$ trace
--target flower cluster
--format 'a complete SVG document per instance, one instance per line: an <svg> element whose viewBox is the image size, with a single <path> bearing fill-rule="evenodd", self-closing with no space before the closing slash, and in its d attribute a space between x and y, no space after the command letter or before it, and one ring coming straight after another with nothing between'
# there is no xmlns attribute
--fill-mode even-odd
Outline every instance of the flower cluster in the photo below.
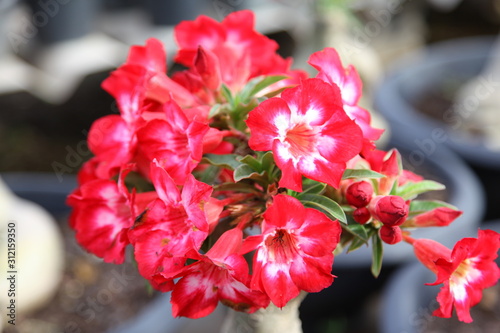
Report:
<svg viewBox="0 0 500 333"><path fill-rule="evenodd" d="M220 302L239 311L253 312L271 303L282 308L301 291L318 292L332 284L334 277L331 272L335 254L370 244L374 251L372 273L380 273L382 247L404 240L413 245L418 257L438 275L437 283L444 283L437 315L450 316L454 305L461 320L471 321L467 310L481 298L481 289L496 283L500 271L493 261L500 245L500 235L491 231L480 231L479 240L465 238L452 251L425 240L415 240L409 235L413 228L447 226L462 213L445 202L418 200L417 195L444 187L403 169L398 151L377 151L375 143L383 131L372 126L370 113L358 105L362 91L362 83L354 66L344 67L333 47L310 55L309 63L318 73L312 78L303 71L290 69L292 60L282 58L274 41L255 31L253 12L241 11L230 14L221 23L203 15L193 21L184 21L174 28L179 49L174 60L186 68L168 76L164 47L158 40L149 39L144 46L132 46L126 62L103 81L103 88L116 99L120 112L94 121L87 140L94 155L81 169L78 176L79 186L67 199L73 210L69 220L78 241L85 249L108 262L120 264L124 261L126 247L131 244L140 274L157 290L171 293L173 315L197 318L210 314Z"/></svg>

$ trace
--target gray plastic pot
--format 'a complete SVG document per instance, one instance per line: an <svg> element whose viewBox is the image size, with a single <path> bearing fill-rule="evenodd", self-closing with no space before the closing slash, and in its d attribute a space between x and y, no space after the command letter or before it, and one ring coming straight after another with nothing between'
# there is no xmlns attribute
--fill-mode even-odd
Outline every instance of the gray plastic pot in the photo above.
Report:
<svg viewBox="0 0 500 333"><path fill-rule="evenodd" d="M380 314L379 331L385 333L419 333L427 327L432 319L432 313L438 306L436 299L438 293L441 285L435 286L428 286L424 284L434 282L436 278L435 274L426 268L420 263L413 263L402 267L391 276L383 292L382 306L380 308ZM491 222L485 223L480 229L491 229L500 233L500 220ZM500 265L500 257L495 261Z"/></svg>
<svg viewBox="0 0 500 333"><path fill-rule="evenodd" d="M11 27L9 25L10 22L9 17L11 15L12 11L16 4L18 0L0 0L0 56L6 53L11 48L9 44L9 35Z"/></svg>
<svg viewBox="0 0 500 333"><path fill-rule="evenodd" d="M49 44L68 40L85 36L93 30L96 16L100 7L100 2L96 0L63 0L53 1L25 0L29 6L31 10L29 21L37 31L36 38L44 44Z"/></svg>
<svg viewBox="0 0 500 333"><path fill-rule="evenodd" d="M146 11L148 12L154 25L168 25L173 26L184 20L193 20L202 14L207 15L211 9L212 4L216 5L215 2L204 0L171 0L167 1L153 0L148 0L144 2Z"/></svg>
<svg viewBox="0 0 500 333"><path fill-rule="evenodd" d="M500 218L500 207L497 203L500 199L497 188L500 183L500 152L490 150L482 140L472 139L461 131L459 125L463 123L466 117L474 117L473 113L469 114L464 112L462 116L448 114L447 109L442 121L431 118L417 109L416 104L421 99L430 91L441 91L440 87L447 81L452 80L463 83L479 74L488 60L493 56L490 52L496 39L496 37L479 37L459 39L438 43L406 57L396 64L380 85L375 96L375 107L385 118L389 122L391 129L395 129L397 138L404 137L419 144L416 150L420 154L426 154L437 146L446 146L450 148L466 161L478 175L485 189L487 204L486 219L491 220ZM484 89L497 94L499 78L486 76ZM476 96L471 96L469 103L475 103Z"/></svg>
<svg viewBox="0 0 500 333"><path fill-rule="evenodd" d="M460 133L460 129L454 130L453 126L457 124L458 120L447 116L442 122L421 113L415 106L417 100L423 97L425 93L437 88L451 78L465 82L480 73L488 58L494 56L490 54L495 38L491 37L475 37L441 42L406 57L396 64L380 85L375 96L375 107L389 122L392 128L396 127L402 129L405 136L414 139L431 139L437 144L444 143L469 161L493 167L500 167L500 152L494 153L490 150L480 141L474 141ZM442 142L436 139L436 131L445 131L447 139Z"/></svg>

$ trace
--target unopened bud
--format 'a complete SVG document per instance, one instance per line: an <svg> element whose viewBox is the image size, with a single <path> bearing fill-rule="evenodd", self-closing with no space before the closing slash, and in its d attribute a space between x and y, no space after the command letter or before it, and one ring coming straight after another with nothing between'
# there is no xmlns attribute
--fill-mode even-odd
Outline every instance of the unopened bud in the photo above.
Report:
<svg viewBox="0 0 500 333"><path fill-rule="evenodd" d="M391 195L377 198L374 206L373 213L375 218L387 226L398 226L404 223L408 215L409 211L409 207L402 197Z"/></svg>
<svg viewBox="0 0 500 333"><path fill-rule="evenodd" d="M379 230L379 235L382 241L390 245L398 243L402 240L402 232L400 227L398 226L391 226L383 225Z"/></svg>
<svg viewBox="0 0 500 333"><path fill-rule="evenodd" d="M369 211L366 207L360 207L362 208L357 208L353 213L353 218L356 222L360 224L364 224L370 220L371 216L370 212Z"/></svg>
<svg viewBox="0 0 500 333"><path fill-rule="evenodd" d="M358 208L367 206L370 202L372 198L373 194L373 187L369 182L365 181L360 181L349 185L346 191L346 199L349 204Z"/></svg>

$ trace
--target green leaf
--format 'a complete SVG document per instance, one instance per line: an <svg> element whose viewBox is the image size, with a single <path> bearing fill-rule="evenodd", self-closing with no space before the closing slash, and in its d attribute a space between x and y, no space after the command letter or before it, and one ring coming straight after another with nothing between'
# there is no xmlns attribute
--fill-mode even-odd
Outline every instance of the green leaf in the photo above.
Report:
<svg viewBox="0 0 500 333"><path fill-rule="evenodd" d="M367 241L360 238L355 237L351 242L346 252L347 253L357 250L359 248L364 245L367 245Z"/></svg>
<svg viewBox="0 0 500 333"><path fill-rule="evenodd" d="M261 162L252 156L251 155L247 155L244 157L239 159L240 162L245 164L249 166L254 170L258 172L260 172L262 171L262 167Z"/></svg>
<svg viewBox="0 0 500 333"><path fill-rule="evenodd" d="M331 218L334 219L338 219L340 222L347 223L347 219L344 212L338 203L331 199L327 197L315 194L306 193L306 194L300 196L299 200L307 207L316 209L321 211Z"/></svg>
<svg viewBox="0 0 500 333"><path fill-rule="evenodd" d="M278 75L273 76L260 76L250 80L248 84L243 88L240 94L240 99L242 103L247 104L251 99L255 95L262 90L273 84L286 78L288 76Z"/></svg>
<svg viewBox="0 0 500 333"><path fill-rule="evenodd" d="M270 92L264 95L264 99L263 97L262 100L263 100L277 96L283 92L285 90L294 86L286 86L281 88ZM261 100L262 99L260 97L259 100Z"/></svg>
<svg viewBox="0 0 500 333"><path fill-rule="evenodd" d="M374 233L372 237L372 259L371 272L374 277L378 277L380 273L382 267L383 251L383 245L378 233Z"/></svg>
<svg viewBox="0 0 500 333"><path fill-rule="evenodd" d="M303 191L299 194L299 197L304 194L321 194L325 189L327 185L325 183L317 182L316 183L315 181L308 184L307 184L304 183L303 187Z"/></svg>
<svg viewBox="0 0 500 333"><path fill-rule="evenodd" d="M369 236L367 232L365 227L354 221L353 222L346 225L344 225L344 229L355 236L355 237L360 239L364 241L365 243L368 242ZM351 219L349 219L349 222L351 222Z"/></svg>
<svg viewBox="0 0 500 333"><path fill-rule="evenodd" d="M384 175L371 170L365 169L346 169L343 174L342 178L343 180L347 179L366 178L380 178L384 177Z"/></svg>
<svg viewBox="0 0 500 333"><path fill-rule="evenodd" d="M223 96L230 105L234 107L234 99L232 95L232 93L228 87L224 84L222 84L221 87L221 91Z"/></svg>
<svg viewBox="0 0 500 333"><path fill-rule="evenodd" d="M256 171L248 165L246 164L242 164L236 169L235 170L233 176L235 181L237 182L243 179L263 180L265 171L260 173Z"/></svg>
<svg viewBox="0 0 500 333"><path fill-rule="evenodd" d="M236 159L240 157L241 156L234 154L226 154L222 155L216 154L205 154L202 159L200 163L207 163L216 166L232 170L234 170L240 166L242 164Z"/></svg>
<svg viewBox="0 0 500 333"><path fill-rule="evenodd" d="M201 172L199 178L198 176L199 180L200 181L207 184L212 185L214 181L217 177L220 171L219 167L213 166L215 165L210 165L210 166Z"/></svg>
<svg viewBox="0 0 500 333"><path fill-rule="evenodd" d="M209 118L212 118L220 113L223 109L221 104L217 103L218 104L213 105L210 110L209 113Z"/></svg>
<svg viewBox="0 0 500 333"><path fill-rule="evenodd" d="M410 182L400 187L395 191L396 195L400 196L406 200L411 199L422 193L437 190L441 190L446 189L444 185L434 181L430 180L426 180L416 183Z"/></svg>
<svg viewBox="0 0 500 333"><path fill-rule="evenodd" d="M262 168L262 170L267 171L270 175L273 169L275 165L273 153L270 151L264 154L259 158L261 162Z"/></svg>
<svg viewBox="0 0 500 333"><path fill-rule="evenodd" d="M410 214L419 214L430 211L434 209L442 207L445 207L456 210L458 209L454 206L445 202L437 200L413 200L410 204Z"/></svg>

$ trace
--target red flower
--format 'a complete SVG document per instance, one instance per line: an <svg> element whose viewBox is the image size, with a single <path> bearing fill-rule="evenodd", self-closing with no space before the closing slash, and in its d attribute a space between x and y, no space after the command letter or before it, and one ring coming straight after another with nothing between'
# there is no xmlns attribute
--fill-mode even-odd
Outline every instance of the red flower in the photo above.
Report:
<svg viewBox="0 0 500 333"><path fill-rule="evenodd" d="M244 10L229 14L220 23L209 17L201 15L195 21L183 21L175 27L175 38L180 48L174 60L188 67L194 67L200 45L208 53L212 53L220 62L220 76L224 82L239 86L246 82L249 78L264 74L261 68L267 68L269 60L273 58L278 47L276 42L254 30L254 14L250 11Z"/></svg>
<svg viewBox="0 0 500 333"><path fill-rule="evenodd" d="M127 122L131 122L146 109L154 109L151 104L162 104L169 100L171 96L179 103L183 106L193 106L197 104L194 96L186 89L168 77L166 73L166 58L165 49L162 43L158 39L151 38L146 41L146 46L132 46L128 57L126 63L113 72L102 84L102 87L112 95L117 101L122 115Z"/></svg>
<svg viewBox="0 0 500 333"><path fill-rule="evenodd" d="M122 182L129 170L124 170L120 175L119 183L108 180L100 179L89 180L82 185L69 196L67 202L73 209L69 219L71 227L76 231L76 239L85 249L99 257L103 258L105 262L112 262L118 264L123 263L125 247L130 243L127 234L128 230L132 226L137 213L144 209L147 204L156 198L156 193L150 192L130 195Z"/></svg>
<svg viewBox="0 0 500 333"><path fill-rule="evenodd" d="M178 185L182 185L185 181L187 176L198 164L202 158L203 148L203 139L209 128L207 124L196 121L190 122L180 108L173 100L165 104L163 108L164 109L165 119L154 119L150 121L137 132L139 151L140 157L139 166L146 175L148 173L143 170L149 168L149 162L156 158Z"/></svg>
<svg viewBox="0 0 500 333"><path fill-rule="evenodd" d="M99 178L108 179L116 175L121 167L133 161L136 148L136 140L135 133L123 118L117 115L109 115L97 119L91 126L88 136L88 142L90 150L95 154L95 161L98 162L95 166L95 175Z"/></svg>
<svg viewBox="0 0 500 333"><path fill-rule="evenodd" d="M298 84L302 78L308 77L305 72L297 70L290 70L292 59L284 59L276 53L279 44L254 30L254 14L250 11L244 10L229 14L220 23L211 18L202 15L193 21L182 21L175 29L175 36L180 48L175 60L188 67L188 70L175 73L173 79L192 93L205 103L213 104L220 100L220 84L224 83L232 92L239 92L250 79L263 75L287 75L289 78L276 83L264 90L268 92L277 90L286 86Z"/></svg>
<svg viewBox="0 0 500 333"><path fill-rule="evenodd" d="M251 288L265 292L276 306L283 307L302 290L309 292L318 292L331 284L334 278L331 274L333 259L333 252L340 238L341 228L338 221L332 221L322 213L314 209L306 208L296 199L287 195L276 195L273 203L264 214L264 220L262 224L262 235L246 237L242 250L243 253L256 249L253 262L253 275L251 283Z"/></svg>
<svg viewBox="0 0 500 333"><path fill-rule="evenodd" d="M409 242L413 244L416 255L419 260L437 275L437 280L431 285L443 284L437 298L440 307L432 314L439 317L450 318L454 307L459 320L468 323L473 322L470 313L470 308L479 303L482 297L482 290L495 285L500 277L500 269L495 262L500 245L500 234L491 230L479 230L477 238L465 238L456 243L452 250L430 239L420 239L414 240L408 237Z"/></svg>
<svg viewBox="0 0 500 333"><path fill-rule="evenodd" d="M281 98L276 97L266 100L249 113L247 124L251 131L251 137L248 143L252 149L260 151L272 150L277 164L282 171L282 175L279 185L297 191L302 191L302 182L301 175L331 185L337 189L347 162L361 151L362 137L361 130L343 111L338 89L318 79L307 79L299 86L283 91Z"/></svg>
<svg viewBox="0 0 500 333"><path fill-rule="evenodd" d="M346 68L343 67L339 56L336 50L332 48L326 48L311 55L309 59L309 64L319 71L316 77L321 79L328 83L337 85L340 88L345 111L351 118L355 120L362 130L365 138L372 141L379 139L384 130L376 129L371 126L371 117L368 111L358 106L358 103L362 93L362 82L355 68L351 64Z"/></svg>
<svg viewBox="0 0 500 333"><path fill-rule="evenodd" d="M171 299L173 316L183 316L191 318L200 318L208 315L217 307L218 301L237 310L251 313L269 304L269 298L261 292L249 289L248 284L250 279L248 265L242 255L237 254L241 246L242 240L242 231L238 227L225 232L204 256L195 251L188 253L189 257L198 261L186 267L176 277L182 277L176 284L173 290Z"/></svg>
<svg viewBox="0 0 500 333"><path fill-rule="evenodd" d="M185 254L192 249L198 250L208 234L209 226L205 206L209 200L212 191L212 187L196 180L189 174L181 192L177 187L170 175L155 160L151 165L151 178L159 198L151 203L138 219L128 235L134 247L139 271L143 276L151 281L154 287L163 291L169 291L173 286L172 277L182 269L186 261Z"/></svg>

